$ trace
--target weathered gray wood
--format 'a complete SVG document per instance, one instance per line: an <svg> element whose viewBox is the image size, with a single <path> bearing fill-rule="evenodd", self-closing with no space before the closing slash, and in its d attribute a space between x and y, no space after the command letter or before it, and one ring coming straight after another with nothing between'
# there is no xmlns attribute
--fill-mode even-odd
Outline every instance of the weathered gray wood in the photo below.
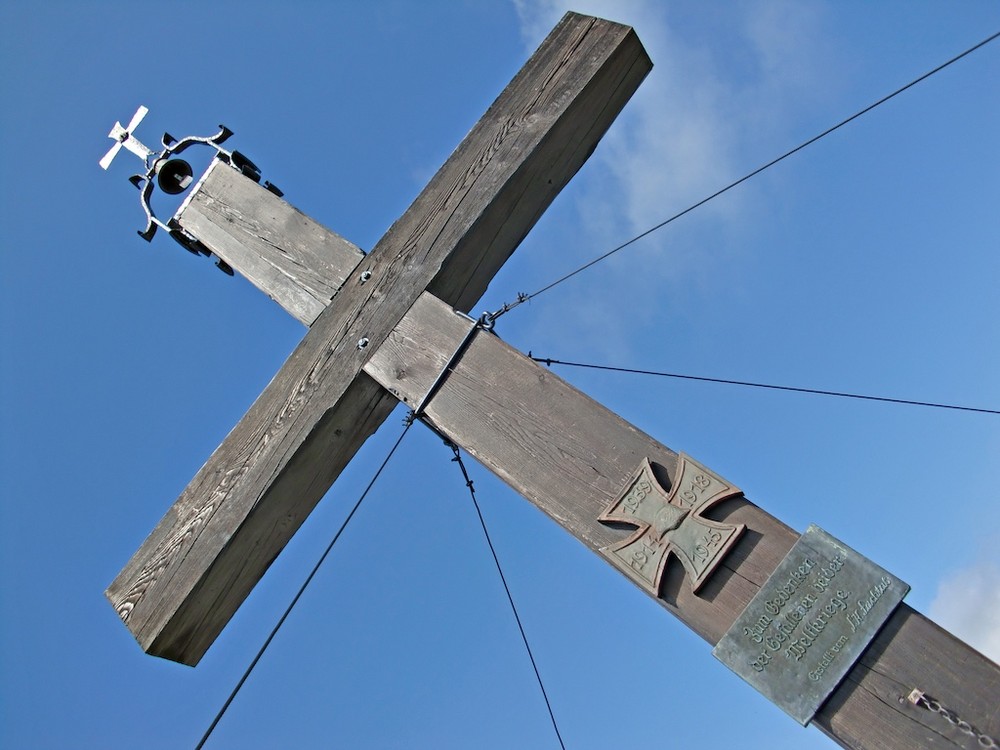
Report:
<svg viewBox="0 0 1000 750"><path fill-rule="evenodd" d="M181 214L186 227L308 325L346 278L353 284L316 326L325 337L309 336L266 392L206 466L107 593L150 652L194 663L333 479L395 403L382 388L413 405L419 402L470 325L427 292L406 310L422 283L466 310L553 194L550 168L566 177L607 125L598 95L575 98L573 117L563 113L531 147L539 150L508 174L479 171L478 154L451 157L472 171L462 174L457 168L393 227L364 265L373 277L363 290L356 249L230 169L213 170ZM439 427L593 550L627 534L601 525L596 519L642 458L652 458L668 477L674 472L677 455L490 335L479 334L427 407L427 414ZM911 689L919 687L989 734L1000 734L1000 668L911 609L902 604L814 721L845 748L973 747L975 743L935 715L904 700ZM670 564L659 602L714 645L796 540L796 533L744 498L719 505L711 515L749 528L712 580L694 597L680 564ZM643 55L638 53L622 88L607 82L626 69L608 64L592 75L620 106L643 72ZM565 46L589 48L587 21L571 16L560 28ZM534 114L507 113L506 103L492 123L501 142ZM558 79L565 72L555 62L533 58L521 76ZM406 248L431 265L425 274L406 265ZM375 330L365 351L351 350L354 336ZM484 159L509 159L521 146L491 150ZM494 243L485 259L468 250L473 242ZM415 238L452 233L438 248ZM471 213L451 207L463 200L479 201Z"/></svg>
<svg viewBox="0 0 1000 750"><path fill-rule="evenodd" d="M425 414L439 429L594 551L628 535L596 520L646 457L673 476L676 466L676 454L494 336L482 333L475 336L457 366L425 408ZM669 570L660 602L711 642L716 643L797 538L793 531L773 518L757 519L746 502L730 501L719 505L720 518L755 518L743 542L723 562L724 570L717 571L697 596L693 596L681 570ZM468 321L429 294L423 295L365 366L365 372L412 408L420 401L468 328ZM764 532L773 543L759 544Z"/></svg>
<svg viewBox="0 0 1000 750"><path fill-rule="evenodd" d="M196 663L349 459L396 402L360 369L425 288L430 288L450 305L468 310L541 213L582 164L652 65L630 27L568 13L404 214L349 277L278 374L197 475L106 593L145 651L185 663Z"/></svg>
<svg viewBox="0 0 1000 750"><path fill-rule="evenodd" d="M311 325L365 255L356 246L303 214L285 201L221 161L214 161L177 215L179 224L306 326Z"/></svg>
<svg viewBox="0 0 1000 750"><path fill-rule="evenodd" d="M822 731L846 747L876 750L901 750L911 748L978 748L975 740L951 725L942 717L908 702L907 697L914 687L923 691L993 738L1000 737L1000 667L907 605L901 604L842 684L821 709L813 721Z"/></svg>
<svg viewBox="0 0 1000 750"><path fill-rule="evenodd" d="M478 333L424 409L427 417L440 430L594 551L631 533L602 525L596 520L646 456L673 476L677 455L489 333ZM901 701L917 686L994 736L1000 728L1000 668L903 604L813 721L845 748L962 747L961 736L939 717ZM747 524L747 531L697 597L692 594L680 563L670 563L659 602L714 646L798 538L792 530L744 498L720 504L712 518ZM410 406L418 404L467 331L470 323L427 293L420 298L364 367L369 375Z"/></svg>

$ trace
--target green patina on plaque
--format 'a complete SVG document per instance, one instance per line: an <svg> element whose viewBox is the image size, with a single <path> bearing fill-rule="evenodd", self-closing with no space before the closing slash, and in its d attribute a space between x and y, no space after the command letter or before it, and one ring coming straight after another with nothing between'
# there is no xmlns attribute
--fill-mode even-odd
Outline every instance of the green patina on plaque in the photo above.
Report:
<svg viewBox="0 0 1000 750"><path fill-rule="evenodd" d="M850 669L909 590L908 585L814 525L803 534L712 652L715 656L801 724L806 726Z"/></svg>

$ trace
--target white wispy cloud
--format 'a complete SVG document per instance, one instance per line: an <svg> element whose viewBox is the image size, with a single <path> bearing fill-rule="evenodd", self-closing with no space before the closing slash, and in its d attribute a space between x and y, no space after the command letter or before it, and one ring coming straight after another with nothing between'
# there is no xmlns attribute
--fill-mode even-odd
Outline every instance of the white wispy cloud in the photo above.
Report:
<svg viewBox="0 0 1000 750"><path fill-rule="evenodd" d="M655 64L654 73L645 81L621 117L622 127L611 130L603 160L615 173L625 198L621 205L631 229L640 230L726 184L746 167L754 167L774 153L759 154L757 163L745 161L744 150L770 135L783 135L790 111L829 92L826 86L817 86L817 77L823 74L822 6L783 2L764 2L745 7L735 6L711 22L712 14L698 13L696 19L673 14L671 4L646 0L515 0L527 46L534 47L568 9L624 22L635 27Z"/></svg>
<svg viewBox="0 0 1000 750"><path fill-rule="evenodd" d="M788 114L816 95L815 79L824 66L820 28L823 6L781 2L728 7L726 14L707 14L682 6L646 0L515 0L526 46L533 49L564 13L570 9L633 25L656 66L594 155L598 165L579 191L577 237L567 237L585 260L660 222L771 158L789 145ZM612 305L620 313L623 300L670 294L671 284L692 283L719 294L719 272L739 250L738 235L758 218L752 194L740 189L706 205L669 229L658 232L571 283L576 291L561 300L575 309L576 322L594 326L595 340L619 340L613 329L656 314L653 305L638 305L626 315L608 315ZM713 236L709 243L695 235L696 228L712 225Z"/></svg>
<svg viewBox="0 0 1000 750"><path fill-rule="evenodd" d="M993 561L984 560L967 568L955 571L942 579L930 608L929 616L939 624L994 661L1000 663L1000 565Z"/></svg>

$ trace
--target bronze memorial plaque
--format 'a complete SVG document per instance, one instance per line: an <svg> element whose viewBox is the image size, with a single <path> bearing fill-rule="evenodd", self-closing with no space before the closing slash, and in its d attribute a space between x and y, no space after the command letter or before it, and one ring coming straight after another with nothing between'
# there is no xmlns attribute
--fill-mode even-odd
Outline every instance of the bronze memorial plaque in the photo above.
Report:
<svg viewBox="0 0 1000 750"><path fill-rule="evenodd" d="M713 654L802 725L807 725L909 590L908 585L812 524L797 542L715 648Z"/></svg>

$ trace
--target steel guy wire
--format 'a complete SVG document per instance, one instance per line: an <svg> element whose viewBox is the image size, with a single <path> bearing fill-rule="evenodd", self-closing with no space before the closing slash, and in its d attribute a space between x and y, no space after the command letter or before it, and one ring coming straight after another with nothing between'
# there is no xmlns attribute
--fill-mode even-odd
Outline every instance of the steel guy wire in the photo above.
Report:
<svg viewBox="0 0 1000 750"><path fill-rule="evenodd" d="M206 731L197 745L196 750L202 749L269 646L326 559L348 524L394 454L409 430L411 423L407 421L402 432L345 519L268 636Z"/></svg>
<svg viewBox="0 0 1000 750"><path fill-rule="evenodd" d="M798 387L758 383L727 379L688 375L659 371L647 370L595 364L566 361L549 358L536 357L529 351L528 356L533 360L548 366L559 365L632 374L638 374L679 379L783 391L908 405L999 415L999 410L894 398Z"/></svg>
<svg viewBox="0 0 1000 750"><path fill-rule="evenodd" d="M494 320L507 312L555 287L709 202L802 150L869 112L1000 37L1000 32L997 32L850 116L715 192L597 257L532 293L518 293L516 300L505 304L489 316Z"/></svg>
<svg viewBox="0 0 1000 750"><path fill-rule="evenodd" d="M523 625L501 565L476 496L474 484L463 462L460 451L456 444L440 432L427 419L421 420L436 434L443 439L444 443L453 451L452 461L458 464L468 489L485 538L504 589L537 681L552 725L557 739L562 750L566 748L534 655L532 651Z"/></svg>

